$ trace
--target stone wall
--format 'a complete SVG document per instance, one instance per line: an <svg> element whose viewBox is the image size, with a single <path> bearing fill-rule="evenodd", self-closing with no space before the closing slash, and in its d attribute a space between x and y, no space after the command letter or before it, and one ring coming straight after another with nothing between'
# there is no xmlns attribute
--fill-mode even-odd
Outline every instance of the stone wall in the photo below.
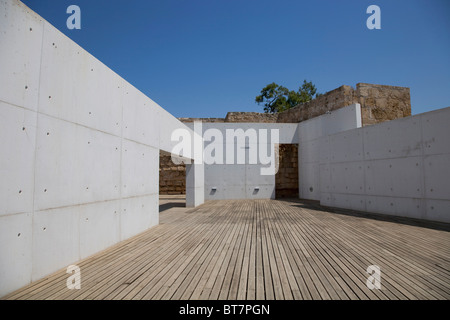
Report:
<svg viewBox="0 0 450 320"><path fill-rule="evenodd" d="M275 177L275 192L276 198L298 198L299 194L298 155L298 144L280 144L278 151L278 160L279 168L277 173Z"/></svg>

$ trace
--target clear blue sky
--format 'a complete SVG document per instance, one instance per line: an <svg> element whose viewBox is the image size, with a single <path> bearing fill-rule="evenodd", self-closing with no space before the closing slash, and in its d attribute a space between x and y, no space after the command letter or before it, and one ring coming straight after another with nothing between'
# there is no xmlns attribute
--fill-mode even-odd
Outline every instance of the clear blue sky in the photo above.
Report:
<svg viewBox="0 0 450 320"><path fill-rule="evenodd" d="M321 0L297 1L273 0L66 0L24 0L22 1L61 31L176 117L224 117L228 111L252 111L263 112L263 106L254 102L255 97L265 85L274 82L294 90L306 79L313 82L321 93L332 90L344 84L354 86L359 82L411 87L412 114L450 106L450 0ZM81 7L81 30L70 30L66 28L67 8L71 3ZM368 30L366 9L371 3L381 7L381 30Z"/></svg>

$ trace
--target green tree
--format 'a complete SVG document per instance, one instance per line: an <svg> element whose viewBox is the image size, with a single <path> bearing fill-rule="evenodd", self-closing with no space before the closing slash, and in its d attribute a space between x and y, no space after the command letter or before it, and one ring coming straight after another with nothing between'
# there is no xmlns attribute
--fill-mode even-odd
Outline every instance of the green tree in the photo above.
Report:
<svg viewBox="0 0 450 320"><path fill-rule="evenodd" d="M315 86L312 82L307 82L305 79L303 83L299 88L298 91L289 90L287 88L274 83L269 84L262 89L260 94L255 98L255 102L259 104L264 103L264 109L265 113L275 113L284 111L297 105L311 100L318 95L317 90Z"/></svg>

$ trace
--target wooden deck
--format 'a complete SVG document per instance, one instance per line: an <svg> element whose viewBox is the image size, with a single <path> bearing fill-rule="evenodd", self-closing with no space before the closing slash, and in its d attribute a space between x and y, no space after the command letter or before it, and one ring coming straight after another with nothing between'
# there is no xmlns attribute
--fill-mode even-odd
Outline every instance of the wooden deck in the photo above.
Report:
<svg viewBox="0 0 450 320"><path fill-rule="evenodd" d="M356 213L336 212L298 201L264 200L242 200L238 201L211 201L193 210L164 203L160 218L160 225L77 263L81 270L81 290L70 290L65 286L68 275L64 269L3 298L9 299L240 299L334 299L450 299L450 233L447 225L437 225L442 228L432 228L411 224L405 219L384 219ZM365 283L369 276L366 272L369 265L378 265L381 270L381 290L369 290Z"/></svg>

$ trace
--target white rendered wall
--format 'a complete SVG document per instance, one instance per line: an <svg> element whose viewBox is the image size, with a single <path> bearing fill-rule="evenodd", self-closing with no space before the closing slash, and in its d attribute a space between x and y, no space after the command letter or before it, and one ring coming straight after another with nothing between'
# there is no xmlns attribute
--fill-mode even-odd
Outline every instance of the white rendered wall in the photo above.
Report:
<svg viewBox="0 0 450 320"><path fill-rule="evenodd" d="M0 296L8 293L42 277L158 224L159 162L159 149L170 152L175 142L171 142L171 133L178 128L188 128L143 94L20 2L16 0L0 0L0 142L2 147L0 161Z"/></svg>
<svg viewBox="0 0 450 320"><path fill-rule="evenodd" d="M450 126L450 108L438 110L336 134L323 138L321 146L324 155L320 158L320 200L323 205L436 221L450 222Z"/></svg>
<svg viewBox="0 0 450 320"><path fill-rule="evenodd" d="M298 150L299 168L299 197L303 199L320 200L322 191L321 184L321 172L329 169L321 164L326 162L329 156L328 151L329 140L328 136L340 132L355 128L361 127L361 112L359 104L354 104L303 122L298 124L298 136L299 146ZM343 147L346 148L353 143L349 141L349 144Z"/></svg>
<svg viewBox="0 0 450 320"><path fill-rule="evenodd" d="M240 164L237 160L238 152L236 143L227 139L226 129L232 130L235 132L241 128L245 133L250 129L256 131L258 139L257 144L259 141L259 133L262 129L267 130L268 137L264 146L267 157L274 152L270 132L271 129L278 130L279 139L277 143L298 143L298 124L266 123L201 123L203 135L208 130L213 129L217 130L223 138L222 143L220 147L223 151L222 164L204 164L204 200L243 199L266 199L275 198L275 175L265 175L261 174L261 168L268 167L260 162L259 153L256 164L250 164L249 159L249 155L250 147L256 147L250 145L248 139L245 144L245 162ZM233 164L227 164L227 145L234 145L234 151ZM191 198L189 190L190 178L190 168L187 166L187 204ZM194 123L185 123L192 129L194 129ZM210 142L206 141L204 143L205 149Z"/></svg>

